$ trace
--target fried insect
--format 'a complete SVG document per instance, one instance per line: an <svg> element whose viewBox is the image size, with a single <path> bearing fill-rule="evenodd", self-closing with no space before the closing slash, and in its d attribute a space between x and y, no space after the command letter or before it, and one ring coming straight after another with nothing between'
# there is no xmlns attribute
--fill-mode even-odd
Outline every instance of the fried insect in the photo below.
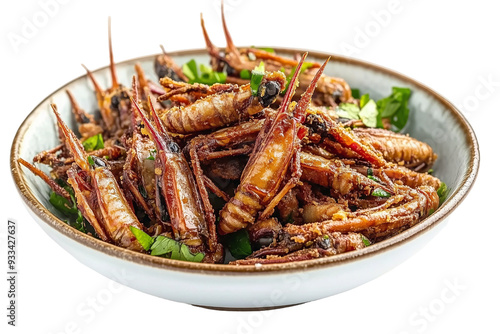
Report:
<svg viewBox="0 0 500 334"><path fill-rule="evenodd" d="M76 163L84 175L75 168L68 169L68 181L74 189L78 207L84 216L93 227L100 238L105 241L112 241L122 247L137 251L144 251L130 229L131 226L142 230L143 226L128 203L118 182L114 176L105 160L86 153L82 145L75 135L62 120L55 106L51 105L60 128L73 155ZM87 176L90 181L86 181Z"/></svg>
<svg viewBox="0 0 500 334"><path fill-rule="evenodd" d="M242 175L240 183L234 197L228 202L220 212L219 233L224 234L231 233L254 223L257 213L265 208L259 218L268 218L274 208L284 195L298 183L301 175L299 154L300 140L305 134L304 128L299 127L305 118L305 112L314 91L315 86L328 61L328 59L320 69L308 89L294 108L291 114L288 113L289 104L294 93L299 71L296 72L290 83L286 94L274 119L267 118L258 136L252 153ZM282 186L283 180L289 169L291 175L288 181ZM304 54L298 66L299 70L308 54Z"/></svg>
<svg viewBox="0 0 500 334"><path fill-rule="evenodd" d="M169 109L161 111L159 115L165 126L167 131L180 134L186 134L200 132L206 130L219 128L246 119L260 112L271 104L278 95L280 91L284 89L286 80L283 72L272 72L265 75L260 85L258 98L252 95L250 84L242 86L230 86L224 85L228 88L220 93L209 95L216 88L208 88L207 96L197 100L189 105L173 107ZM200 88L205 89L205 85L191 85L196 87L191 90L200 91ZM189 91L189 87L182 92ZM162 83L166 85L165 79Z"/></svg>
<svg viewBox="0 0 500 334"><path fill-rule="evenodd" d="M195 252L205 252L207 244L211 253L220 253L221 249L217 244L217 239L213 240L214 234L208 231L216 230L214 226L207 226L200 195L196 186L192 172L180 148L168 134L160 120L150 100L148 100L155 126L148 119L135 100L131 100L153 140L157 149L155 161L156 187L161 191L167 207L170 219L170 224L175 238L188 246Z"/></svg>
<svg viewBox="0 0 500 334"><path fill-rule="evenodd" d="M221 3L221 9L222 23L227 45L224 53L220 51L211 41L205 28L203 17L201 15L201 25L208 53L211 57L211 65L215 71L220 71L224 70L228 75L227 81L239 84L244 84L249 81L240 78L240 73L245 70L250 71L262 62L264 62L266 69L270 71L284 71L288 76L292 76L296 70L300 72L299 79L299 85L297 88L297 94L303 94L310 85L320 66L318 62L311 62L307 63L307 67L301 70L297 70L298 66L297 60L279 56L272 52L255 48L246 48L238 49L234 44L226 24L223 3ZM322 75L318 80L316 90L312 98L315 105L327 105L334 106L341 102L350 102L353 100L350 87L343 79Z"/></svg>

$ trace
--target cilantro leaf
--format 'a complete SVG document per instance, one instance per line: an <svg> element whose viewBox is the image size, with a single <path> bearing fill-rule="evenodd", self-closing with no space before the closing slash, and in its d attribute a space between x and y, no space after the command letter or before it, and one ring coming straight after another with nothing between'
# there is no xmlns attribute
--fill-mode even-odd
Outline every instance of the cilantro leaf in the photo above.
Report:
<svg viewBox="0 0 500 334"><path fill-rule="evenodd" d="M104 148L104 144L102 134L100 133L98 134L88 138L82 142L84 148L86 152L90 152L96 150Z"/></svg>
<svg viewBox="0 0 500 334"><path fill-rule="evenodd" d="M49 199L49 201L57 210L66 215L69 216L77 214L78 210L75 204L74 203L70 203L66 198L57 194L53 191L51 191Z"/></svg>
<svg viewBox="0 0 500 334"><path fill-rule="evenodd" d="M225 73L220 72L216 72L210 67L204 64L200 64L198 71L198 66L195 60L191 58L191 60L184 64L183 63L182 70L183 72L189 80L189 83L200 83L210 85L217 83L225 83L227 77Z"/></svg>
<svg viewBox="0 0 500 334"><path fill-rule="evenodd" d="M389 118L393 127L396 132L400 131L406 124L408 120L409 115L408 102L411 95L411 90L408 88L392 87L392 94L389 96L378 101L377 100L377 105L381 118Z"/></svg>
<svg viewBox="0 0 500 334"><path fill-rule="evenodd" d="M74 194L73 188L60 179L57 179L56 182L61 186L69 193L71 198L71 202L62 196L58 195L53 191L50 192L49 202L60 212L68 218L68 220L64 220L67 224L80 231L87 234L85 223L86 221L81 212L78 208L76 200Z"/></svg>
<svg viewBox="0 0 500 334"><path fill-rule="evenodd" d="M359 116L363 123L368 127L376 127L377 123L377 119L378 113L377 106L374 100L370 100L366 102L365 101L359 113ZM360 102L361 103L363 103L363 96ZM365 96L367 95L362 95Z"/></svg>
<svg viewBox="0 0 500 334"><path fill-rule="evenodd" d="M224 239L226 246L234 258L238 259L242 259L248 256L252 253L252 250L248 233L245 229L241 229L233 233L226 235Z"/></svg>
<svg viewBox="0 0 500 334"><path fill-rule="evenodd" d="M154 239L145 232L133 226L129 226L129 228L143 248L147 251L150 249L154 241Z"/></svg>
<svg viewBox="0 0 500 334"><path fill-rule="evenodd" d="M359 100L360 100L359 105L361 109L367 104L370 100L369 94L365 94L361 96Z"/></svg>
<svg viewBox="0 0 500 334"><path fill-rule="evenodd" d="M161 256L177 260L195 262L201 262L205 255L202 253L198 253L192 254L188 246L179 242L164 236L159 235L155 238L153 243L150 248L151 250L151 255L156 256Z"/></svg>
<svg viewBox="0 0 500 334"><path fill-rule="evenodd" d="M359 119L359 115L360 109L358 105L351 103L341 103L337 108L336 112L338 116L342 118L346 118L350 119L357 120Z"/></svg>

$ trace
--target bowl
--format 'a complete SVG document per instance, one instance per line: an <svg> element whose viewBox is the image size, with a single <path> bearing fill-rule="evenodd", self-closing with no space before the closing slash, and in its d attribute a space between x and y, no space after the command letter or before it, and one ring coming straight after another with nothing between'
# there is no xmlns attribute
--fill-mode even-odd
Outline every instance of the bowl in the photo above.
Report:
<svg viewBox="0 0 500 334"><path fill-rule="evenodd" d="M410 78L379 66L342 56L333 56L324 73L344 78L349 84L377 100L389 94L392 86L409 87L413 92L410 101L410 118L404 131L431 145L439 156L434 168L435 174L450 187L450 196L436 212L413 227L393 237L363 249L329 257L299 262L265 265L240 266L183 262L130 251L104 242L74 229L62 221L60 215L49 202L49 186L17 163L19 157L30 161L36 153L58 145L55 120L50 110L50 103L56 103L64 121L75 129L76 125L71 113L71 107L64 89L70 89L83 109L90 112L98 109L91 83L84 75L68 83L43 100L28 116L20 127L13 141L11 152L11 167L14 180L20 195L33 218L52 239L82 263L111 279L140 291L170 300L219 309L263 309L287 306L315 300L340 293L365 283L383 274L412 256L443 228L448 217L467 195L475 180L479 165L479 147L473 130L461 113L447 100L429 88ZM134 71L133 64L140 62L149 78L156 79L153 69L154 55L117 63L117 74L120 82L129 85ZM171 54L179 65L193 58L199 63L209 63L205 50L188 50ZM111 85L109 70L106 66L93 73L105 88ZM321 61L331 55L318 52L309 52L309 59ZM289 55L304 51L287 49L275 49L277 53Z"/></svg>

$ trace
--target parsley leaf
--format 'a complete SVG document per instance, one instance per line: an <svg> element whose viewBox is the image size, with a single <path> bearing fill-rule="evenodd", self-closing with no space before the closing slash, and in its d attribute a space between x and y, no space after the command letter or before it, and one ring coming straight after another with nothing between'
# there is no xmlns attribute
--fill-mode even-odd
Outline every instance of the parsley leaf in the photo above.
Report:
<svg viewBox="0 0 500 334"><path fill-rule="evenodd" d="M234 258L239 259L245 258L251 254L252 250L248 233L245 229L241 229L233 233L229 234L224 237L224 242L226 246Z"/></svg>
<svg viewBox="0 0 500 334"><path fill-rule="evenodd" d="M346 118L350 119L357 120L359 119L359 115L360 109L358 105L351 103L341 103L337 108L336 112L338 116L342 118Z"/></svg>
<svg viewBox="0 0 500 334"><path fill-rule="evenodd" d="M377 125L377 119L378 113L377 106L374 100L370 100L364 103L363 96L360 101L362 105L361 109L359 113L359 116L363 123L368 127L376 127ZM367 95L362 95L365 96Z"/></svg>
<svg viewBox="0 0 500 334"><path fill-rule="evenodd" d="M100 133L98 134L88 138L82 142L84 148L86 152L90 152L96 150L104 148L104 144L102 134Z"/></svg>
<svg viewBox="0 0 500 334"><path fill-rule="evenodd" d="M408 102L411 95L411 90L408 88L392 87L392 94L389 96L378 101L377 105L381 118L389 118L393 127L396 132L399 132L406 124L408 120L409 115Z"/></svg>
<svg viewBox="0 0 500 334"><path fill-rule="evenodd" d="M186 63L181 67L183 72L189 80L189 83L200 83L210 85L217 83L225 83L227 75L221 72L215 72L212 68L208 66L203 64L199 65L199 72L198 70L198 66L195 60L192 59Z"/></svg>

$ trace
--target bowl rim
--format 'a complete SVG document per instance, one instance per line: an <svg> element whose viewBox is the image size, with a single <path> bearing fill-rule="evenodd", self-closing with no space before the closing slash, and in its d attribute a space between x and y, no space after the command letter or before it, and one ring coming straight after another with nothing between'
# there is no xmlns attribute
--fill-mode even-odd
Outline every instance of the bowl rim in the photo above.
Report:
<svg viewBox="0 0 500 334"><path fill-rule="evenodd" d="M73 228L59 219L38 201L27 184L21 165L17 162L24 135L31 124L40 105L46 102L54 94L72 83L85 77L84 74L66 83L55 90L40 102L28 115L22 123L16 133L11 146L10 162L12 177L20 195L31 212L47 225L70 239L95 250L120 259L156 268L202 274L218 275L263 274L275 274L316 269L324 269L329 267L342 265L374 256L393 249L418 237L439 224L461 203L469 192L476 179L479 167L480 157L478 141L472 128L467 120L453 104L432 89L415 80L400 73L372 63L349 57L317 51L307 51L311 57L326 58L331 56L331 62L335 62L358 66L392 76L409 83L428 93L449 110L454 118L459 124L466 137L470 158L464 178L459 185L443 204L431 215L412 227L390 238L362 249L327 257L295 262L260 265L238 265L195 263L152 256L147 254L131 251L90 236ZM173 57L206 54L206 49L190 49L168 53ZM158 54L154 54L126 60L116 63L117 66L131 64L152 59ZM305 50L290 48L273 48L276 52L284 54L293 54L306 52ZM109 67L103 66L93 72L100 71Z"/></svg>

